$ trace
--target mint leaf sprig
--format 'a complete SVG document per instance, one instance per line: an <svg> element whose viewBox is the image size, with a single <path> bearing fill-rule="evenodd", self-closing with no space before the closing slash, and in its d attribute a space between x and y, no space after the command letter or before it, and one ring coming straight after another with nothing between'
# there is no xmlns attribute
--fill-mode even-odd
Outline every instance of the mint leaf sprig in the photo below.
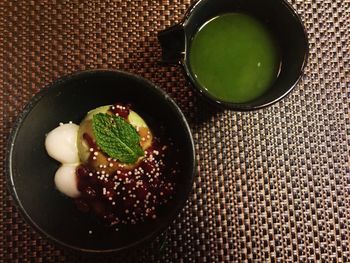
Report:
<svg viewBox="0 0 350 263"><path fill-rule="evenodd" d="M100 147L102 151L109 155L109 157L116 159L123 163L131 164L136 162L138 159L144 155L144 151L140 145L140 137L138 133L134 127L129 123L122 118L118 116L111 115L106 113L99 113L93 116L92 123L93 132L95 136L97 145Z"/></svg>

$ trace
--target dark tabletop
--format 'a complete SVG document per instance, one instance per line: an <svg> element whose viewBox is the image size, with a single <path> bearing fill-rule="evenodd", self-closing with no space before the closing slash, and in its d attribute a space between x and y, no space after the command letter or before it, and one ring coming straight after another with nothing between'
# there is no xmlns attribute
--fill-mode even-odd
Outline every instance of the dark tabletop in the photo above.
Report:
<svg viewBox="0 0 350 263"><path fill-rule="evenodd" d="M149 79L166 91L176 100L188 119L195 138L199 173L195 180L194 188L186 207L167 231L166 243L161 250L163 236L144 248L131 253L115 256L96 257L80 255L60 248L40 236L21 218L6 188L3 168L0 173L0 262L245 262L350 262L350 171L349 167L350 125L349 107L350 89L350 0L295 0L289 1L301 16L307 29L310 43L310 55L305 74L296 89L284 100L266 109L244 113L212 110L192 90L179 67L166 67L159 65L160 49L156 36L157 32L180 20L191 1L147 0L42 1L8 1L0 2L0 125L1 167L4 167L5 144L11 127L23 107L34 94L58 77L78 70L102 68L119 69L135 73Z"/></svg>

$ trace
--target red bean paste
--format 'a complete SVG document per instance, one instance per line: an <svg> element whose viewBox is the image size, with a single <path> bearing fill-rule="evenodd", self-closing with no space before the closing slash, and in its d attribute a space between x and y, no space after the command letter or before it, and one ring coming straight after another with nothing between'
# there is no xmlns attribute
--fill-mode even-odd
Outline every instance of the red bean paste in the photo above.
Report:
<svg viewBox="0 0 350 263"><path fill-rule="evenodd" d="M90 148L90 154L87 162L78 166L76 170L78 185L78 189L81 193L81 196L75 200L76 206L80 211L94 214L109 225L124 224L134 224L148 220L152 220L157 218L159 209L170 201L174 196L175 182L175 178L177 171L173 156L174 146L167 138L160 138L153 134L151 146L145 150L145 154L142 160L132 166L123 164L109 157L100 150L93 138L86 133L83 137ZM115 104L110 108L110 112L127 120L130 109L130 105ZM108 161L102 162L96 167L96 160L99 155L104 155L103 159ZM142 135L142 130L138 130L141 138L147 134Z"/></svg>

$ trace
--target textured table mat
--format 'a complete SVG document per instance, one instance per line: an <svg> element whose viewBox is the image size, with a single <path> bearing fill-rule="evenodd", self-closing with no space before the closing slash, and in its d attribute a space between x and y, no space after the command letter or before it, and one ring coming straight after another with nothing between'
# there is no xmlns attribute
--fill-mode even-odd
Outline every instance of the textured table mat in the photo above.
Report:
<svg viewBox="0 0 350 263"><path fill-rule="evenodd" d="M349 105L350 91L350 0L290 0L301 16L307 29L310 43L310 55L305 74L297 88L284 100L264 110L246 113L212 110L194 93L178 67L163 67L159 65L160 49L155 35L158 31L180 20L191 1L185 0L128 0L60 1L56 0L26 1L7 0L0 3L0 144L1 148L0 195L0 262L242 262L350 262L350 176L349 161L350 127ZM188 118L194 135L200 172L195 181L194 189L186 207L167 232L167 243L160 251L161 239L130 254L114 256L86 256L62 249L42 238L23 220L13 203L6 188L3 170L6 139L17 115L32 96L43 87L60 76L79 70L96 68L120 69L133 72L149 79L168 92L178 103Z"/></svg>

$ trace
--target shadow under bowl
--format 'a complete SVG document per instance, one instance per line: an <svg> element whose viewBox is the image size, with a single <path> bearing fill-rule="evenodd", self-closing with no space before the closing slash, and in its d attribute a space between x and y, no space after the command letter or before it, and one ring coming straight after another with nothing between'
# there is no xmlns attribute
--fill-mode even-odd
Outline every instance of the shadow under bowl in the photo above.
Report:
<svg viewBox="0 0 350 263"><path fill-rule="evenodd" d="M12 195L22 213L29 223L43 235L63 246L85 252L118 252L135 247L153 239L172 222L184 206L192 187L195 171L195 157L193 140L189 126L182 112L169 96L150 82L138 76L118 71L96 70L77 73L61 78L34 96L17 120L9 139L6 164L8 184ZM89 110L104 105L112 104L118 102L124 102L131 103L136 111L144 118L151 128L156 128L162 125L178 147L179 151L176 157L181 171L176 178L175 198L159 212L157 219L134 225L124 225L118 226L119 230L106 226L96 218L81 212L77 210L72 199L66 197L55 188L54 181L54 176L59 164L47 155L44 144L46 134L54 128L61 122L66 123L70 121L79 124Z"/></svg>

